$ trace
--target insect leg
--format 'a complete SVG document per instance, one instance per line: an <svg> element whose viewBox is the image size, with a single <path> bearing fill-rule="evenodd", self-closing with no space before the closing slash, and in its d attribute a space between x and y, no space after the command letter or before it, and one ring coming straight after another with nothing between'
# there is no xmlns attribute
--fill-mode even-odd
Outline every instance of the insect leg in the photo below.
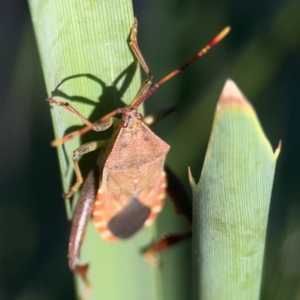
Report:
<svg viewBox="0 0 300 300"><path fill-rule="evenodd" d="M76 176L76 182L71 188L69 192L63 195L64 198L69 198L78 190L81 185L83 181L82 175L79 167L78 160L79 157L90 152L94 151L99 148L102 147L105 142L106 141L94 141L82 145L73 152L73 156L72 158L74 169Z"/></svg>
<svg viewBox="0 0 300 300"><path fill-rule="evenodd" d="M130 43L129 44L137 59L139 63L142 67L147 75L148 79L152 80L152 76L146 63L144 58L140 50L137 42L138 24L137 18L134 18L134 23L131 30L130 41Z"/></svg>
<svg viewBox="0 0 300 300"><path fill-rule="evenodd" d="M148 263L152 266L157 268L161 266L155 256L155 254L159 253L164 250L192 236L192 232L193 231L189 230L184 232L175 234L166 234L159 240L152 245L144 251L143 252L143 256L147 263Z"/></svg>
<svg viewBox="0 0 300 300"><path fill-rule="evenodd" d="M146 93L142 94L139 98L135 98L131 103L130 106L133 108L137 108L149 97L163 84L183 70L187 67L197 59L205 54L214 46L218 43L229 33L230 29L230 27L226 27L213 39L203 48L195 55L189 60L185 63L167 75L159 81L152 86ZM135 22L137 22L136 19Z"/></svg>
<svg viewBox="0 0 300 300"><path fill-rule="evenodd" d="M82 299L87 299L89 293L91 289L91 285L88 280L87 277L88 264L83 265L79 265L78 262L80 258L80 253L82 244L86 231L87 226L91 216L93 208L99 182L99 171L98 167L94 167L88 174L82 188L80 196L75 209L72 221L71 230L69 241L68 256L69 266L72 271L80 276L83 281L85 285L85 291Z"/></svg>
<svg viewBox="0 0 300 300"><path fill-rule="evenodd" d="M140 50L137 42L138 24L137 18L134 18L134 23L131 30L130 40L129 44L137 60L144 70L147 76L146 80L142 83L136 95L133 100L132 99L131 105L133 104L139 99L149 90L152 83L153 76L152 75L144 58Z"/></svg>
<svg viewBox="0 0 300 300"><path fill-rule="evenodd" d="M72 106L67 102L63 102L59 100L56 100L50 97L49 97L45 100L48 102L56 105L59 106L68 111L78 118L79 119L85 124L89 126L92 126L92 130L97 131L103 131L107 129L112 125L113 121L112 119L108 119L107 121L100 123L92 123L87 119L79 112Z"/></svg>
<svg viewBox="0 0 300 300"><path fill-rule="evenodd" d="M169 167L165 165L164 168L165 171L167 176L168 188L167 192L175 207L176 212L185 216L189 222L190 223L192 223L192 214L193 210L192 205L192 201L186 192L184 187L179 179L175 174Z"/></svg>

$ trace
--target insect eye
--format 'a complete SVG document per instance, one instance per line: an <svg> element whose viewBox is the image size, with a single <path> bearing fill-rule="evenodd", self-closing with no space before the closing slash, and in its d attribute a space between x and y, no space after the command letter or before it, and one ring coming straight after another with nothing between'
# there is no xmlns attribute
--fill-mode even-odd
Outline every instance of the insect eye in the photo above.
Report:
<svg viewBox="0 0 300 300"><path fill-rule="evenodd" d="M121 127L123 128L127 128L128 126L128 121L122 120L121 123Z"/></svg>
<svg viewBox="0 0 300 300"><path fill-rule="evenodd" d="M137 113L137 117L140 121L141 120L143 119L143 115L139 113Z"/></svg>

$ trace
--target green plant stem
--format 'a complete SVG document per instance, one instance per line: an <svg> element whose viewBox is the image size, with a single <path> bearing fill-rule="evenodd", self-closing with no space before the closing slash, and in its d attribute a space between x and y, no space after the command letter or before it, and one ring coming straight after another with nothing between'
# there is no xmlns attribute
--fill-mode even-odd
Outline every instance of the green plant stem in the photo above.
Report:
<svg viewBox="0 0 300 300"><path fill-rule="evenodd" d="M267 222L276 160L279 153L279 149L274 153L260 126L254 111L250 105L232 81L227 81L217 106L213 127L200 180L200 182L196 185L190 174L190 179L194 197L193 238L194 293L194 299L209 300L219 299L226 300L259 300Z"/></svg>
<svg viewBox="0 0 300 300"><path fill-rule="evenodd" d="M42 64L48 94L63 101L67 101L91 121L98 119L114 107L121 105L121 100L127 103L133 98L140 85L140 76L127 42L128 37L133 21L132 1L119 1L115 0L99 1L78 1L74 0L54 1L30 0L29 4ZM145 263L140 254L141 247L148 243L151 238L151 229L139 234L130 241L116 245L105 242L100 238L94 227L89 224L82 251L81 263L90 263L90 268L88 276L93 286L90 300L95 299L156 299L156 293L155 270ZM82 142L81 138L77 138L57 148L58 152L64 189L68 191L74 179L74 173L71 161L72 153ZM82 125L80 121L68 112L58 107L51 107L56 138L60 137ZM82 294L83 284L78 280L78 295ZM86 164L90 167L96 162L88 160ZM56 201L63 201L58 194Z"/></svg>

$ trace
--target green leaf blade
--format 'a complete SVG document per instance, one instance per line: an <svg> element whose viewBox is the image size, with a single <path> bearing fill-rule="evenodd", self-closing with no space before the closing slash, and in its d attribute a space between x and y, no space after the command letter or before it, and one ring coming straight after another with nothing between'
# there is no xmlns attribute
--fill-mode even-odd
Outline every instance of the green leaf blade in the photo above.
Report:
<svg viewBox="0 0 300 300"><path fill-rule="evenodd" d="M48 95L70 103L84 116L91 121L95 121L107 113L123 104L121 100L128 104L136 94L140 86L140 74L136 70L137 65L128 45L128 37L134 20L131 0L119 1L115 0L105 1L78 1L72 0L54 1L29 0L29 5L43 69ZM88 300L99 299L128 299L132 300L149 299L160 299L158 291L159 283L156 276L158 272L146 263L141 256L141 249L152 240L154 228L142 231L129 241L117 243L108 243L102 240L91 222L88 226L81 253L80 263L90 263L88 277L92 285L92 292ZM72 153L79 145L90 140L86 138L90 134L76 138L57 148L60 162L61 173L65 193L74 181L74 170L72 164ZM82 126L82 122L68 112L54 105L51 109L56 138L61 137L66 133ZM96 157L92 162L93 153L82 159L90 167L96 164ZM84 288L80 279L76 276L78 296L82 295ZM56 201L64 201L58 194ZM95 138L102 139L100 134ZM88 168L81 163L81 167Z"/></svg>
<svg viewBox="0 0 300 300"><path fill-rule="evenodd" d="M213 127L199 184L195 184L191 179L194 196L194 222L193 226L194 242L194 267L195 277L194 285L195 299L207 300L218 299L258 299L259 297L265 238L271 192L278 149L273 155L272 149L262 130L251 106L232 81L227 81L220 98L217 108Z"/></svg>

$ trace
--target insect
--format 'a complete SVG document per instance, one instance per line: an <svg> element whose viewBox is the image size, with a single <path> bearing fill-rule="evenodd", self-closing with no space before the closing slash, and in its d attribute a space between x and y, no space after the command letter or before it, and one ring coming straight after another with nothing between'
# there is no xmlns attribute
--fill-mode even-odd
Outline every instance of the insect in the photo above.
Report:
<svg viewBox="0 0 300 300"><path fill-rule="evenodd" d="M153 222L163 206L167 185L167 180L164 168L164 161L170 146L156 136L142 120L142 116L138 111L138 107L163 84L204 54L226 36L230 29L229 26L220 32L210 43L183 65L172 72L152 86L152 75L138 46L137 39L138 23L135 17L131 32L129 44L137 60L145 72L147 77L128 107L118 108L92 124L69 104L49 97L47 101L69 111L86 124L87 126L52 142L52 146L57 146L90 130L103 131L114 124L114 132L110 139L104 143L95 141L84 144L73 152L73 164L77 180L68 193L63 196L69 199L82 186L81 194L73 217L69 245L68 257L70 269L81 276L86 286L86 291L91 288L86 276L88 265L79 265L80 251L88 221L92 214L94 224L102 238L108 241L113 241L117 239L128 239L144 226L148 226ZM97 167L91 170L84 183L78 163L79 157L101 147L101 152L97 161ZM122 120L112 119L116 114L122 114ZM167 246L165 245L154 248L152 252L156 252Z"/></svg>

